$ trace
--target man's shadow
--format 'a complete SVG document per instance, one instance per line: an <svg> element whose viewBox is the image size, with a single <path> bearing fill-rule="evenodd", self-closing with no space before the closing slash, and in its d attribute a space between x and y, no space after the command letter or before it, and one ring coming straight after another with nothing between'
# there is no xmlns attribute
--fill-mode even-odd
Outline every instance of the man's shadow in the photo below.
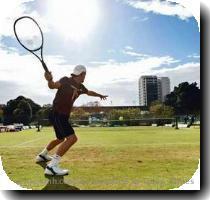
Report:
<svg viewBox="0 0 210 200"><path fill-rule="evenodd" d="M64 176L53 176L45 175L45 177L49 180L46 186L43 186L45 187L41 189L44 190L80 190L80 189L74 186L69 185L65 183L64 178ZM41 162L36 164L40 165L43 169L45 169L47 165L46 162Z"/></svg>

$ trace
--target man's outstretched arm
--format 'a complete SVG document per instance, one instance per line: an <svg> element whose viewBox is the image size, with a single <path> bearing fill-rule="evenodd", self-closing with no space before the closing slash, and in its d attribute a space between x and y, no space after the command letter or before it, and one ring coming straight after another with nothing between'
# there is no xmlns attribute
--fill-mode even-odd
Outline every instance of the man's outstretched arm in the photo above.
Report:
<svg viewBox="0 0 210 200"><path fill-rule="evenodd" d="M88 91L87 95L90 96L96 97L100 97L102 101L103 100L106 100L108 96L106 95L102 95L93 91Z"/></svg>

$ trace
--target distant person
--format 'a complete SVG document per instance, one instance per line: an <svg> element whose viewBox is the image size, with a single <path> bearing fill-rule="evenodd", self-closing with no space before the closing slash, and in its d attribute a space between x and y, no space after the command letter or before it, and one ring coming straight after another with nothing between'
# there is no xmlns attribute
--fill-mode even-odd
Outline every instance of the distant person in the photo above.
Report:
<svg viewBox="0 0 210 200"><path fill-rule="evenodd" d="M102 121L103 125L103 126L107 126L108 122L108 121L107 117L103 117Z"/></svg>
<svg viewBox="0 0 210 200"><path fill-rule="evenodd" d="M187 127L188 127L188 128L194 124L195 120L195 116L193 115L189 117L191 118L190 119Z"/></svg>
<svg viewBox="0 0 210 200"><path fill-rule="evenodd" d="M49 118L54 128L56 136L56 139L52 140L36 158L36 162L43 162L51 161L47 166L45 170L45 175L59 175L63 176L68 174L68 170L59 168L58 165L62 157L71 147L73 145L77 142L77 137L72 127L69 122L69 118L73 105L75 101L81 94L85 94L90 96L98 97L105 101L108 96L99 94L93 91L88 90L82 83L84 82L86 74L86 69L83 65L79 65L75 67L73 72L70 77L65 77L61 78L58 82L53 82L53 77L51 73L45 73L45 77L48 82L49 89L57 89L57 92L53 102L53 106L52 111L49 116ZM55 148L55 147L60 144L54 156L52 157L48 155L48 152Z"/></svg>
<svg viewBox="0 0 210 200"><path fill-rule="evenodd" d="M93 117L89 116L88 121L89 121L89 125L93 124L92 123L92 118Z"/></svg>
<svg viewBox="0 0 210 200"><path fill-rule="evenodd" d="M195 120L195 116L193 115L192 114L191 119L192 124L194 124Z"/></svg>
<svg viewBox="0 0 210 200"><path fill-rule="evenodd" d="M184 123L187 124L188 122L188 120L189 118L187 114L184 118Z"/></svg>
<svg viewBox="0 0 210 200"><path fill-rule="evenodd" d="M123 124L124 117L122 116L120 116L119 119L119 125L122 126Z"/></svg>

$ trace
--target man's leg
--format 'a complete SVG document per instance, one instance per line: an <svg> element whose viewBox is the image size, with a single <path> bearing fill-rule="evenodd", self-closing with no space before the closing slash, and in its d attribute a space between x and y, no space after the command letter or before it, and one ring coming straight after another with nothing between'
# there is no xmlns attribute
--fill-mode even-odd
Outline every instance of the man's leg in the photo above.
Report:
<svg viewBox="0 0 210 200"><path fill-rule="evenodd" d="M44 148L39 154L36 158L36 161L37 163L45 161L45 162L48 161L52 160L52 157L50 156L48 156L48 152L54 148L59 144L63 142L65 140L63 139L54 139L56 140L52 140L47 146L47 147Z"/></svg>
<svg viewBox="0 0 210 200"><path fill-rule="evenodd" d="M73 129L69 123L69 117L65 115L58 114L54 116L55 120L54 121L54 128L56 133L56 137L59 138L65 138L65 140L61 143L51 161L47 166L45 170L45 174L48 175L64 175L68 174L68 170L62 169L60 169L58 165L60 161L62 156L67 152L72 145L76 143L77 139ZM54 143L53 141L52 144L48 146L49 148L53 147Z"/></svg>
<svg viewBox="0 0 210 200"><path fill-rule="evenodd" d="M75 134L67 137L66 137L65 141L61 143L51 161L47 166L45 170L45 174L48 175L66 175L68 174L68 170L62 169L59 168L58 165L60 161L62 156L67 152L72 145L76 143L77 139L76 135Z"/></svg>
<svg viewBox="0 0 210 200"><path fill-rule="evenodd" d="M77 136L75 134L67 137L66 138L66 139L58 148L56 152L56 154L60 156L61 157L68 151L70 147L76 143L78 139L77 140Z"/></svg>
<svg viewBox="0 0 210 200"><path fill-rule="evenodd" d="M64 141L64 139L54 139L56 140L52 140L43 150L39 155L47 155L49 151L50 151L56 147L56 146Z"/></svg>
<svg viewBox="0 0 210 200"><path fill-rule="evenodd" d="M48 152L49 151L53 149L58 145L64 141L64 139L56 139L54 140L53 140L48 144L46 148Z"/></svg>
<svg viewBox="0 0 210 200"><path fill-rule="evenodd" d="M75 134L67 137L66 136L66 140L60 144L60 145L57 150L55 155L54 155L52 160L49 164L48 166L51 167L57 165L58 165L59 161L60 161L62 156L70 149L70 147L74 145L77 141L78 140Z"/></svg>

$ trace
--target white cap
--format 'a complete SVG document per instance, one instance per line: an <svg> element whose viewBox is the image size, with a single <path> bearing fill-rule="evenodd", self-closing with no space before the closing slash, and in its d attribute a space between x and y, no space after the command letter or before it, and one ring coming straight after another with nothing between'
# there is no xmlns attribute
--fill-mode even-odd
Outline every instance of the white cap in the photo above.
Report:
<svg viewBox="0 0 210 200"><path fill-rule="evenodd" d="M74 69L72 74L77 76L84 72L86 72L86 70L85 66L81 65L77 65Z"/></svg>

